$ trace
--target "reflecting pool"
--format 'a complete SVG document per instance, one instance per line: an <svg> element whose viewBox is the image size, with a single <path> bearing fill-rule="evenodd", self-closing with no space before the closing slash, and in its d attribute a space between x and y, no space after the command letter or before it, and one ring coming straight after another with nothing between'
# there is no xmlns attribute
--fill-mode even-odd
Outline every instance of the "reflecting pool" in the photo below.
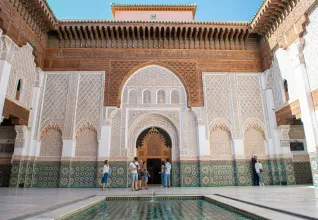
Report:
<svg viewBox="0 0 318 220"><path fill-rule="evenodd" d="M105 201L72 218L77 220L112 219L170 219L174 220L185 219L224 219L228 220L237 219L235 220L251 219L227 210L204 200L167 200L159 199L155 201L143 200L119 200Z"/></svg>

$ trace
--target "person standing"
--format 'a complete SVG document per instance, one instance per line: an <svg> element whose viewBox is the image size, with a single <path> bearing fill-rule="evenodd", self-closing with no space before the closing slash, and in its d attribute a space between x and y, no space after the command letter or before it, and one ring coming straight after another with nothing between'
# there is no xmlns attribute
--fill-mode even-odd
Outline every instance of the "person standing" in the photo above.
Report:
<svg viewBox="0 0 318 220"><path fill-rule="evenodd" d="M161 177L162 187L165 187L165 163L163 159L161 161L161 170L160 174L161 172Z"/></svg>
<svg viewBox="0 0 318 220"><path fill-rule="evenodd" d="M142 160L139 160L138 175L138 186L139 188L137 189L142 190L142 184L143 170L143 164Z"/></svg>
<svg viewBox="0 0 318 220"><path fill-rule="evenodd" d="M171 164L169 163L169 159L166 159L165 170L165 179L166 185L169 189L170 185L170 180Z"/></svg>
<svg viewBox="0 0 318 220"><path fill-rule="evenodd" d="M136 157L134 157L134 160L129 163L129 167L128 167L131 172L132 186L132 191L138 191L138 185L137 187L138 181L138 175L137 171L138 167L138 158Z"/></svg>
<svg viewBox="0 0 318 220"><path fill-rule="evenodd" d="M255 164L257 161L257 156L253 154L255 153L253 151L252 158L252 169L253 185L255 186L259 185L259 178L256 172L255 168Z"/></svg>
<svg viewBox="0 0 318 220"><path fill-rule="evenodd" d="M144 180L144 184L146 191L148 189L147 185L148 181L148 177L150 177L149 173L147 169L147 164L145 160L143 163L143 170Z"/></svg>
<svg viewBox="0 0 318 220"><path fill-rule="evenodd" d="M109 167L108 160L105 160L103 170L103 176L101 181L102 183L102 190L103 188L104 190L107 183L109 190L110 188L110 184L108 182L109 171Z"/></svg>
<svg viewBox="0 0 318 220"><path fill-rule="evenodd" d="M255 169L257 174L259 178L259 184L260 186L264 186L264 184L262 176L263 168L262 170L262 165L260 161L257 161L255 164Z"/></svg>

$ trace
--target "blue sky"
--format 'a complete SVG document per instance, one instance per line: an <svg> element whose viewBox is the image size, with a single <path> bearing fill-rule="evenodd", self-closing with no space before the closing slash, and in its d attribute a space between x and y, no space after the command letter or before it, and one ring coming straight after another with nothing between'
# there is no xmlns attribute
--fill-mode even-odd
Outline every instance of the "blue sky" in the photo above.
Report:
<svg viewBox="0 0 318 220"><path fill-rule="evenodd" d="M229 21L250 21L253 17L263 0L195 0L148 0L86 0L47 0L47 1L58 19L112 19L110 7L111 2L119 4L190 4L197 3L197 10L195 20L206 20Z"/></svg>

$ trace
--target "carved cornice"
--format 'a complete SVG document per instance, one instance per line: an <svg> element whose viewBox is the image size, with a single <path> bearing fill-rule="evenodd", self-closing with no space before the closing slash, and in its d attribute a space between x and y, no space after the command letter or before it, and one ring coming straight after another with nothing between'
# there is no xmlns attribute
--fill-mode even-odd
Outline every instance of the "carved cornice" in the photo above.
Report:
<svg viewBox="0 0 318 220"><path fill-rule="evenodd" d="M182 5L175 5L151 4L119 4L111 3L111 8L113 17L116 19L116 12L119 11L191 11L194 19L196 11L197 6L196 4Z"/></svg>
<svg viewBox="0 0 318 220"><path fill-rule="evenodd" d="M261 47L263 63L263 70L267 69L271 67L274 52L277 48L281 48L286 49L299 38L301 37L305 31L305 27L308 21L307 13L310 9L317 1L315 0L265 0L263 5L260 9L258 13L253 20L251 24L251 28L256 32L264 36L261 42Z"/></svg>
<svg viewBox="0 0 318 220"><path fill-rule="evenodd" d="M61 23L55 34L52 32L48 43L48 47L75 48L152 48L175 49L191 49L232 50L246 50L247 46L246 41L250 34L249 28L247 24L238 25L232 24L221 25L217 24L193 23L182 24L177 22L167 23L163 22L155 23L149 21L126 23L114 21L104 21L102 22L75 22Z"/></svg>
<svg viewBox="0 0 318 220"><path fill-rule="evenodd" d="M297 100L283 107L276 111L276 118L277 124L278 126L283 125L287 125L291 124L294 118L299 119L301 118L301 111L300 107L299 100Z"/></svg>
<svg viewBox="0 0 318 220"><path fill-rule="evenodd" d="M32 0L28 1L18 0L0 0L0 28L3 29L5 34L19 46L22 46L29 42L32 47L34 48L33 53L36 58L35 62L36 62L38 66L42 66L42 61L43 55L46 45L46 31L50 29L45 26L45 19L39 11L40 9L36 7L41 2L44 0Z"/></svg>
<svg viewBox="0 0 318 220"><path fill-rule="evenodd" d="M8 119L12 117L19 119L13 124L25 125L28 126L28 124L30 112L29 110L19 105L12 101L7 98L5 98L3 113L3 117L7 119Z"/></svg>
<svg viewBox="0 0 318 220"><path fill-rule="evenodd" d="M23 18L28 25L34 30L37 32L44 29L48 30L52 30L56 27L57 23L57 19L56 19L54 14L48 4L46 0L27 0L29 1L21 0L7 0L16 10Z"/></svg>

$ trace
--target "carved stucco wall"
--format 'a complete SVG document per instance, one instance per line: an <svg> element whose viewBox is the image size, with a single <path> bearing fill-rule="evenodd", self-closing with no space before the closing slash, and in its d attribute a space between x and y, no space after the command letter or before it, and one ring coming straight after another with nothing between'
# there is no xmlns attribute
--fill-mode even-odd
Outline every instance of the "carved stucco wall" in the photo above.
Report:
<svg viewBox="0 0 318 220"><path fill-rule="evenodd" d="M265 135L268 131L267 123L268 125L266 106L261 88L260 78L260 74L256 73L203 73L204 90L206 118L206 125L208 130L210 145L216 145L217 140L210 140L216 136L212 132L216 128L221 127L229 132L231 139L243 139L247 129L251 126L258 126ZM219 143L224 142L221 139Z"/></svg>
<svg viewBox="0 0 318 220"><path fill-rule="evenodd" d="M98 145L97 134L95 130L89 129L85 129L77 133L76 146L75 156L84 158L87 160L96 160L98 156Z"/></svg>
<svg viewBox="0 0 318 220"><path fill-rule="evenodd" d="M308 16L309 21L307 26L306 27L306 32L304 35L305 43L304 54L307 72L310 86L311 90L312 91L318 88L318 76L317 72L318 66L318 53L317 55L318 47L318 4L317 4L309 11Z"/></svg>
<svg viewBox="0 0 318 220"><path fill-rule="evenodd" d="M270 69L269 75L270 87L271 87L273 92L274 104L275 108L279 108L283 103L283 89L282 84L283 86L283 81L281 71L279 67L278 61L276 57L274 57L273 64L271 68Z"/></svg>
<svg viewBox="0 0 318 220"><path fill-rule="evenodd" d="M225 127L219 126L220 127L215 127L213 128L215 129L211 130L210 139L210 145L211 159L224 160L230 160L232 159L232 155L231 136L230 131Z"/></svg>
<svg viewBox="0 0 318 220"><path fill-rule="evenodd" d="M138 136L148 126L158 126L166 130L174 139L173 156L180 156L180 149L183 149L183 154L188 156L190 155L194 156L198 154L196 127L197 127L196 116L192 111L186 111L186 94L185 89L181 81L174 73L167 69L156 65L150 65L136 71L127 81L123 88L121 109L119 109L112 115L111 122L111 146L110 153L111 157L119 158L127 156L131 156L136 152L133 147ZM184 138L179 141L181 132Z"/></svg>
<svg viewBox="0 0 318 220"><path fill-rule="evenodd" d="M42 105L44 106L42 108L40 132L42 131L45 126L51 122L55 122L60 128L62 130L64 125L68 91L69 81L69 74L63 73L65 74L47 74L46 82L43 101Z"/></svg>
<svg viewBox="0 0 318 220"><path fill-rule="evenodd" d="M111 139L110 152L110 156L113 157L117 157L126 156L124 150L125 149L121 150L121 148L120 144L121 144L120 140L122 135L121 134L121 113L120 109L116 110L115 110L114 114L111 118Z"/></svg>
<svg viewBox="0 0 318 220"><path fill-rule="evenodd" d="M12 64L11 71L8 83L7 91L6 95L10 97L11 99L15 100L16 91L19 79L23 80L21 86L22 91L20 95L19 103L28 108L31 108L33 91L34 86L37 75L36 69L36 65L34 61L34 57L32 53L33 51L32 47L28 44L16 50Z"/></svg>
<svg viewBox="0 0 318 220"><path fill-rule="evenodd" d="M103 90L103 74L99 73L81 73L80 76L79 88L76 115L76 130L86 122L91 123L98 132L100 124L102 110Z"/></svg>
<svg viewBox="0 0 318 220"><path fill-rule="evenodd" d="M186 95L184 87L182 83L179 79L174 73L167 69L163 67L155 65L151 65L140 69L135 72L127 81L123 89L122 94L122 104L135 104L141 105L142 104L149 104L142 106L160 106L160 104L171 104L171 99L170 95L172 91L178 91L179 97L179 104L186 104ZM158 94L159 92L159 97L161 96L165 99L165 103L160 103L157 105L157 100ZM134 101L131 103L130 102L128 97L137 97L137 103ZM145 93L149 97L151 96L150 100L147 100L151 103L145 103L146 98L142 99L145 97ZM175 106L175 95L174 97L173 106ZM133 94L129 95L130 91L134 91ZM150 91L150 96L148 91Z"/></svg>
<svg viewBox="0 0 318 220"><path fill-rule="evenodd" d="M199 150L197 144L197 123L195 113L189 109L188 109L184 111L183 110L182 118L182 135L183 143L181 151L181 155L183 155L190 156L199 155Z"/></svg>
<svg viewBox="0 0 318 220"><path fill-rule="evenodd" d="M247 129L244 136L244 153L246 158L251 158L252 154L254 153L260 158L266 158L265 147L265 139L263 131L259 129L254 127L251 127Z"/></svg>
<svg viewBox="0 0 318 220"><path fill-rule="evenodd" d="M40 156L43 157L47 157L50 159L54 159L54 157L59 159L62 155L62 145L63 147L61 132L60 130L52 129L48 131L42 139L41 143Z"/></svg>
<svg viewBox="0 0 318 220"><path fill-rule="evenodd" d="M97 133L97 140L100 135L100 130L102 115L102 111L104 72L47 72L46 81L42 103L42 106L38 134L36 138L41 138L45 137L48 129L52 127L61 131L63 140L75 140L75 133L80 142L76 144L80 147L85 144L82 137L91 138L90 137L85 130L90 129ZM95 159L98 145L94 141L93 154L90 150L88 155L90 158L94 154ZM81 148L78 152L84 151ZM79 152L77 156L82 155Z"/></svg>

